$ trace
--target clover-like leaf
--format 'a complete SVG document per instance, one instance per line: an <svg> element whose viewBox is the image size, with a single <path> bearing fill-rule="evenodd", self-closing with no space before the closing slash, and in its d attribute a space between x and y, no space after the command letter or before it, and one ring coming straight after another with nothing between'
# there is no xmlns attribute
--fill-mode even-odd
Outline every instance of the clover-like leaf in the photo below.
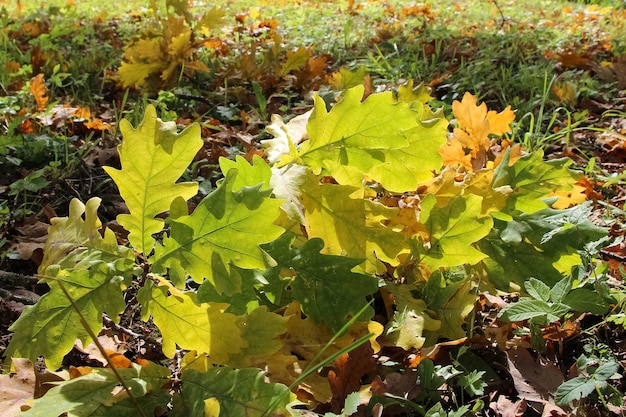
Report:
<svg viewBox="0 0 626 417"><path fill-rule="evenodd" d="M120 122L120 127L123 137L122 143L118 148L121 164L121 170L110 167L103 167L116 183L131 214L119 214L116 221L130 232L128 238L130 242L138 251L147 255L152 251L155 241L152 235L161 231L165 222L156 216L169 210L172 202L179 196L186 200L196 195L198 188L198 183L176 183L203 144L199 125L193 124L180 133L176 133L176 125L172 122L164 122L157 118L155 108L150 104L146 109L143 121L135 128L125 119Z"/></svg>

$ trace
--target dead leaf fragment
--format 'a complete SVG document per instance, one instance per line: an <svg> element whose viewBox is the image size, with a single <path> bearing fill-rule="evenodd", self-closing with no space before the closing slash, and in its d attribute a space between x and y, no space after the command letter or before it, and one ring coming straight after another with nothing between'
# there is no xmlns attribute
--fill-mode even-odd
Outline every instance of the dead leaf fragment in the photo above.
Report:
<svg viewBox="0 0 626 417"><path fill-rule="evenodd" d="M0 375L0 411L0 415L4 415L8 416L19 415L22 406L28 406L27 400L32 399L34 395L36 380L34 367L30 360L21 358L13 358L12 363L15 368L15 373L8 375Z"/></svg>

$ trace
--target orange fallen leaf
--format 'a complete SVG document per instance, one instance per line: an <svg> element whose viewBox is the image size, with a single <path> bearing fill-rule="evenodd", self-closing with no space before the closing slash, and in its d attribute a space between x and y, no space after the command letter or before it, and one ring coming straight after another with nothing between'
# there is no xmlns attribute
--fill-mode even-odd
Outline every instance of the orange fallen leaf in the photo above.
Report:
<svg viewBox="0 0 626 417"><path fill-rule="evenodd" d="M47 96L47 89L44 82L44 75L41 73L36 76L32 78L29 91L34 98L36 102L38 111L42 111L44 110L49 98Z"/></svg>

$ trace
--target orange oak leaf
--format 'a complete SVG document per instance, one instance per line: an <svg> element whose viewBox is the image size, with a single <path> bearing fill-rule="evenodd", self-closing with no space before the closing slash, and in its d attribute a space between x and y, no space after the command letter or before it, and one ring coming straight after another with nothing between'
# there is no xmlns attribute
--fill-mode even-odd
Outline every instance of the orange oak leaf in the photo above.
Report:
<svg viewBox="0 0 626 417"><path fill-rule="evenodd" d="M487 119L489 122L489 133L500 136L506 133L511 132L511 124L515 119L516 116L514 111L511 110L511 106L507 106L506 109L499 113L491 109L487 114Z"/></svg>
<svg viewBox="0 0 626 417"><path fill-rule="evenodd" d="M471 155L464 152L463 146L461 142L457 140L447 140L449 141L439 149L439 153L443 159L443 165L452 166L460 165L465 167L466 169L471 170L472 168L471 159Z"/></svg>
<svg viewBox="0 0 626 417"><path fill-rule="evenodd" d="M41 73L31 79L30 87L29 91L34 98L36 102L38 111L43 111L49 98L47 96L47 89L43 80L44 75Z"/></svg>

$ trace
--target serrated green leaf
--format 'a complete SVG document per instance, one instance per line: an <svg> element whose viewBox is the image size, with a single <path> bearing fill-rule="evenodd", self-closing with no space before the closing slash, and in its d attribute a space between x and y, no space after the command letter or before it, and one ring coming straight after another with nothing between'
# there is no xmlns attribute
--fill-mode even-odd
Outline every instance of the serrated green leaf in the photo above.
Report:
<svg viewBox="0 0 626 417"><path fill-rule="evenodd" d="M118 315L124 311L126 305L121 287L130 283L130 272L132 272L132 260L121 259L114 264L94 260L90 269L60 270L53 266L46 269L50 291L46 294L33 306L27 306L17 321L8 329L15 333L5 353L5 357L25 357L35 362L39 356L44 356L48 368L57 369L61 364L64 355L72 349L76 340L81 340L85 346L91 339L76 309L80 311L90 329L97 335L102 327L102 315L105 311L113 321L119 320ZM60 287L59 281L63 284L74 304L75 308Z"/></svg>
<svg viewBox="0 0 626 417"><path fill-rule="evenodd" d="M352 317L368 303L366 297L376 292L378 285L378 280L372 276L351 272L354 267L361 263L361 260L342 256L325 255L320 253L324 246L324 242L318 238L312 238L299 248L290 247L296 238L292 235L284 235L272 243L262 246L273 259L282 267L288 268L296 273L290 285L294 298L301 303L303 312L314 321L327 323L333 331L337 331ZM367 321L374 311L370 309L359 319Z"/></svg>
<svg viewBox="0 0 626 417"><path fill-rule="evenodd" d="M536 317L545 316L551 312L551 305L545 301L528 299L522 299L514 303L508 305L499 312L498 317L503 320L513 322L527 320Z"/></svg>
<svg viewBox="0 0 626 417"><path fill-rule="evenodd" d="M470 395L475 396L482 395L484 394L484 390L487 385L483 378L485 373L485 371L474 370L459 376L459 385L467 391Z"/></svg>
<svg viewBox="0 0 626 417"><path fill-rule="evenodd" d="M572 276L567 276L556 283L550 291L550 300L555 303L561 303L567 294L572 290L573 278Z"/></svg>
<svg viewBox="0 0 626 417"><path fill-rule="evenodd" d="M101 199L93 196L85 205L77 199L72 199L69 206L69 217L56 217L51 220L51 226L48 230L48 236L44 249L44 257L38 269L40 274L44 274L48 266L60 264L70 253L74 253L74 259L80 259L86 257L85 252L98 251L100 254L99 259L106 261L113 261L119 258L135 259L131 249L118 245L114 232L109 229L105 229L102 235L101 230L102 225L98 217L97 212ZM65 268L74 267L74 265L66 265L70 262L65 262Z"/></svg>
<svg viewBox="0 0 626 417"><path fill-rule="evenodd" d="M171 221L170 236L163 239L163 245L156 245L154 268L156 273L163 272L168 267L170 278L178 288L183 286L188 273L196 282L201 283L205 278L210 280L220 293L225 291L231 293L238 288L231 288L232 283L220 279L230 277L230 263L243 268L265 268L265 257L259 245L274 240L283 232L282 228L273 224L280 214L281 201L270 198L270 190L262 191L259 184L253 187L244 186L239 190L233 191L238 175L237 169L231 169L222 183L217 189L202 200L191 215L183 216Z"/></svg>
<svg viewBox="0 0 626 417"><path fill-rule="evenodd" d="M558 264L565 257L571 255L578 257L577 252L583 250L588 243L599 240L606 235L606 229L596 226L589 221L590 205L585 204L564 210L545 209L529 214L520 214L506 221L494 219L494 227L489 236L478 243L483 252L489 256L484 262L491 282L498 288L508 292L511 281L521 286L532 277L538 277L549 286L553 286L572 270L570 265L564 268Z"/></svg>
<svg viewBox="0 0 626 417"><path fill-rule="evenodd" d="M538 300L548 302L550 299L550 287L541 281L535 278L530 278L530 280L525 282L524 286L529 295Z"/></svg>
<svg viewBox="0 0 626 417"><path fill-rule="evenodd" d="M147 320L151 317L163 336L162 350L165 355L171 358L175 355L177 346L183 349L192 350L209 354L213 363L226 363L229 355L238 353L245 345L242 339L236 316L224 312L228 304L209 303L197 304L195 300L195 293L181 291L172 286L168 281L161 278L155 277L159 282L159 287L149 280L138 292L137 299L142 305L142 319Z"/></svg>
<svg viewBox="0 0 626 417"><path fill-rule="evenodd" d="M418 251L419 260L433 270L443 267L449 267L466 264L471 265L476 264L487 256L471 245L488 235L493 225L492 219L481 214L481 197L471 194L467 196L456 196L451 198L446 206L439 207L435 196L431 194L422 200L420 220L424 225L429 235L429 241L427 246L416 244L414 249Z"/></svg>
<svg viewBox="0 0 626 417"><path fill-rule="evenodd" d="M572 311L581 312L586 312L599 315L607 313L610 306L609 302L593 290L584 288L577 288L568 293L563 300L563 304L569 305Z"/></svg>
<svg viewBox="0 0 626 417"><path fill-rule="evenodd" d="M130 242L138 251L147 255L152 251L155 241L152 235L161 231L164 225L164 221L155 217L159 214L168 211L173 200L178 196L187 200L195 195L198 189L198 183L176 183L203 144L199 124L193 124L180 133L176 133L176 125L172 122L164 122L157 118L155 108L150 104L146 109L143 121L135 128L124 118L119 124L124 139L118 148L121 164L121 170L110 167L103 167L116 184L131 214L119 214L116 221L130 232L128 238Z"/></svg>
<svg viewBox="0 0 626 417"><path fill-rule="evenodd" d="M133 365L131 369L117 369L119 373L132 392L137 404L129 398L124 390L116 392L116 388L119 384L117 377L110 369L94 369L89 373L70 380L57 383L42 397L34 400L34 407L20 415L28 417L44 417L57 416L67 412L68 417L78 416L85 417L107 416L126 417L133 417L139 415L138 405L144 411L152 415L157 407L165 408L170 400L168 392L160 388L169 381L170 370L152 363L148 366Z"/></svg>
<svg viewBox="0 0 626 417"><path fill-rule="evenodd" d="M225 367L217 367L202 373L193 370L183 371L182 376L182 398L184 409L178 409L176 415L183 416L204 416L204 400L214 398L219 402L220 417L259 417L267 415L286 415L287 405L296 398L285 385L265 382L265 375L258 369L233 369ZM270 406L277 406L273 411Z"/></svg>
<svg viewBox="0 0 626 417"><path fill-rule="evenodd" d="M402 234L384 226L383 222L397 216L397 210L369 200L351 198L351 194L358 190L356 187L338 185L334 184L320 184L316 176L309 176L303 185L301 197L305 212L307 234L311 238L317 237L322 239L326 245L322 253L346 256L350 258L367 259L364 269L368 272L376 272L379 268L379 259L392 265L398 265L397 255L406 248L405 238Z"/></svg>
<svg viewBox="0 0 626 417"><path fill-rule="evenodd" d="M555 393L555 400L558 405L566 405L572 402L585 398L590 394L595 391L596 381L585 377L579 376L564 382L557 389Z"/></svg>
<svg viewBox="0 0 626 417"><path fill-rule="evenodd" d="M494 179L492 185L493 189L503 186L509 186L513 191L508 197L506 209L502 211L512 215L520 212L531 213L547 208L548 204L541 199L558 190L568 190L580 178L580 174L568 169L573 162L570 158L552 159L548 161L543 161L543 151L535 151L520 158L511 166L509 165L510 149L508 147L502 161L495 170Z"/></svg>
<svg viewBox="0 0 626 417"><path fill-rule="evenodd" d="M328 112L322 99L316 96L314 109L307 126L309 140L302 143L297 155L292 156L313 169L316 174L324 172L334 177L339 184L361 187L364 177L379 182L390 191L401 192L415 189L418 183L432 177L431 171L441 167L441 157L437 149L446 141L447 121L440 115L435 115L426 107L417 101L412 106L407 103L395 101L391 92L374 94L362 102L363 86L348 89L343 99Z"/></svg>
<svg viewBox="0 0 626 417"><path fill-rule="evenodd" d="M525 298L507 306L500 311L498 317L506 321L514 322L528 320L539 317L545 317L545 324L553 322L559 319L565 314L570 311L570 307L564 304L558 303L551 304L544 301Z"/></svg>

